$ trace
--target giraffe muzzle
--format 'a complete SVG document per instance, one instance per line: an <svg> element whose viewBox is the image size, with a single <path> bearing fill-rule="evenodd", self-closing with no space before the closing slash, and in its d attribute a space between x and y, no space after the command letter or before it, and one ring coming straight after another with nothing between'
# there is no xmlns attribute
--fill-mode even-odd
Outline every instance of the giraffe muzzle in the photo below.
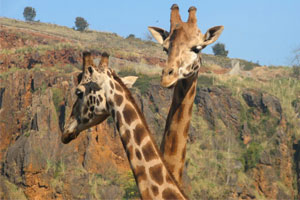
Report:
<svg viewBox="0 0 300 200"><path fill-rule="evenodd" d="M80 132L64 132L61 138L61 141L65 144L67 144L71 141L75 139L76 139Z"/></svg>
<svg viewBox="0 0 300 200"><path fill-rule="evenodd" d="M71 123L67 124L68 125L64 127L64 129L63 133L61 137L61 141L65 144L69 143L71 141L77 137L79 135L80 131L79 132L77 128L76 128L78 125L77 120L75 120L73 119Z"/></svg>

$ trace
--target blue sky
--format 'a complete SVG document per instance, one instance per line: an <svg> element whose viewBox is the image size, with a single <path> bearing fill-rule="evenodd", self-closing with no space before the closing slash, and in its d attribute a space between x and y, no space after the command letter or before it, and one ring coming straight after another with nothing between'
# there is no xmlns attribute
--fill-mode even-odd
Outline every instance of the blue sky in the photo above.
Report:
<svg viewBox="0 0 300 200"><path fill-rule="evenodd" d="M36 20L43 22L59 24L64 26L73 27L76 16L84 17L90 25L89 29L104 31L113 32L125 37L134 33L137 37L144 38L147 31L147 26L157 26L169 30L170 8L173 3L178 3L180 10L182 19L186 21L188 12L187 11L190 6L197 6L197 11L198 25L202 32L206 32L208 28L218 25L224 25L225 29L218 41L224 43L229 51L228 56L232 58L240 58L266 65L290 65L294 55L293 51L300 47L300 0L245 0L241 1L235 0L196 0L180 0L176 1L166 0L151 0L147 1L137 0L105 0L9 0L0 0L0 16L5 17L23 20L23 14L24 7L29 6L34 7L37 12ZM207 46L203 53L212 53L211 46Z"/></svg>

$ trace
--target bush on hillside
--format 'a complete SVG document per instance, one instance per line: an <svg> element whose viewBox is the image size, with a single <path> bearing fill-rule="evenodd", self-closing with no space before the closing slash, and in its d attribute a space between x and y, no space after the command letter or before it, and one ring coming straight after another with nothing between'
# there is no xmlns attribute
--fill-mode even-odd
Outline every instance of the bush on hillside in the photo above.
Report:
<svg viewBox="0 0 300 200"><path fill-rule="evenodd" d="M75 26L77 31L83 31L87 29L89 25L85 19L81 17L76 17L75 22Z"/></svg>
<svg viewBox="0 0 300 200"><path fill-rule="evenodd" d="M259 161L261 152L262 152L262 148L261 145L255 142L252 142L243 154L245 170L246 171L255 167Z"/></svg>
<svg viewBox="0 0 300 200"><path fill-rule="evenodd" d="M298 79L300 79L300 65L294 65L293 68L293 75Z"/></svg>
<svg viewBox="0 0 300 200"><path fill-rule="evenodd" d="M133 34L129 34L126 39L134 39L135 37L135 35Z"/></svg>
<svg viewBox="0 0 300 200"><path fill-rule="evenodd" d="M229 52L225 50L225 45L222 43L216 43L212 48L215 56L216 55L227 57L228 53Z"/></svg>
<svg viewBox="0 0 300 200"><path fill-rule="evenodd" d="M36 16L36 12L34 8L30 7L25 7L23 13L23 15L25 19L25 21L34 21L34 19Z"/></svg>

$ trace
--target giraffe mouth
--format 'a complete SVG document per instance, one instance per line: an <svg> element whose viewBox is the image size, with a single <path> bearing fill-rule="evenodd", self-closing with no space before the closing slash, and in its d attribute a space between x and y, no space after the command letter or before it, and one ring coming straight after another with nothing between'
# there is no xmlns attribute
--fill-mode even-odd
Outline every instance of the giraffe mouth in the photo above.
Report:
<svg viewBox="0 0 300 200"><path fill-rule="evenodd" d="M169 89L174 87L176 84L177 80L171 81L173 82L165 81L162 80L161 83L162 86L166 88L170 88Z"/></svg>
<svg viewBox="0 0 300 200"><path fill-rule="evenodd" d="M195 72L190 72L186 74L183 74L183 77L186 78L187 78L193 75Z"/></svg>
<svg viewBox="0 0 300 200"><path fill-rule="evenodd" d="M75 131L71 132L67 131L65 132L64 132L61 138L61 141L65 144L67 144L71 141L75 139L76 139L80 132L79 131Z"/></svg>
<svg viewBox="0 0 300 200"><path fill-rule="evenodd" d="M176 83L174 83L166 88L171 89L175 87Z"/></svg>

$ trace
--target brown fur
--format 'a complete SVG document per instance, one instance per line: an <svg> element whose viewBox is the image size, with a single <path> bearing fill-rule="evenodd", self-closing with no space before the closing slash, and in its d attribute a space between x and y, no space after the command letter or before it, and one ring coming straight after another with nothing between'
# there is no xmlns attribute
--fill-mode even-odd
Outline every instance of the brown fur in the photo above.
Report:
<svg viewBox="0 0 300 200"><path fill-rule="evenodd" d="M155 151L153 145L152 146L151 141L150 141L142 147L142 153L144 157L144 158L147 162L154 159L158 159L157 158L155 154Z"/></svg>
<svg viewBox="0 0 300 200"><path fill-rule="evenodd" d="M134 109L133 108L130 104L126 104L123 111L123 115L126 123L129 125L136 119L137 119L137 115Z"/></svg>
<svg viewBox="0 0 300 200"><path fill-rule="evenodd" d="M148 187L146 190L142 192L142 195L143 199L148 200L152 199L152 198L150 194Z"/></svg>
<svg viewBox="0 0 300 200"><path fill-rule="evenodd" d="M136 156L140 161L142 158L142 156L139 150L137 149L135 150Z"/></svg>
<svg viewBox="0 0 300 200"><path fill-rule="evenodd" d="M156 165L152 167L149 168L149 172L151 177L154 181L160 185L162 185L164 181L163 175L162 172L162 164L157 164L159 165Z"/></svg>
<svg viewBox="0 0 300 200"><path fill-rule="evenodd" d="M140 182L147 179L146 171L144 166L138 166L134 169L137 181Z"/></svg>
<svg viewBox="0 0 300 200"><path fill-rule="evenodd" d="M113 85L112 81L109 81L111 88L114 89L114 85Z"/></svg>
<svg viewBox="0 0 300 200"><path fill-rule="evenodd" d="M154 196L157 196L159 193L158 187L154 185L151 186L152 193L153 191Z"/></svg>
<svg viewBox="0 0 300 200"><path fill-rule="evenodd" d="M120 106L122 104L123 100L123 96L116 94L114 96L114 101L115 101L117 106Z"/></svg>
<svg viewBox="0 0 300 200"><path fill-rule="evenodd" d="M119 92L123 92L122 86L121 88L120 85L116 84L116 86L115 84L116 88Z"/></svg>
<svg viewBox="0 0 300 200"><path fill-rule="evenodd" d="M143 139L144 139L146 135L146 131L144 127L145 126L140 125L142 124L137 124L134 130L134 136L135 142L139 145L140 145Z"/></svg>
<svg viewBox="0 0 300 200"><path fill-rule="evenodd" d="M124 147L126 147L127 146L129 142L131 137L130 132L129 130L126 130L124 134L120 137L122 137Z"/></svg>
<svg viewBox="0 0 300 200"><path fill-rule="evenodd" d="M169 137L170 139L168 140L171 140L171 144L170 149L168 152L171 154L169 155L175 155L177 151L178 145L178 137L176 133L172 133L172 135L171 133Z"/></svg>
<svg viewBox="0 0 300 200"><path fill-rule="evenodd" d="M175 195L173 195L177 193L173 190L169 188L168 188L166 189L162 192L162 195L163 199L170 200L178 199L180 198L179 194Z"/></svg>

